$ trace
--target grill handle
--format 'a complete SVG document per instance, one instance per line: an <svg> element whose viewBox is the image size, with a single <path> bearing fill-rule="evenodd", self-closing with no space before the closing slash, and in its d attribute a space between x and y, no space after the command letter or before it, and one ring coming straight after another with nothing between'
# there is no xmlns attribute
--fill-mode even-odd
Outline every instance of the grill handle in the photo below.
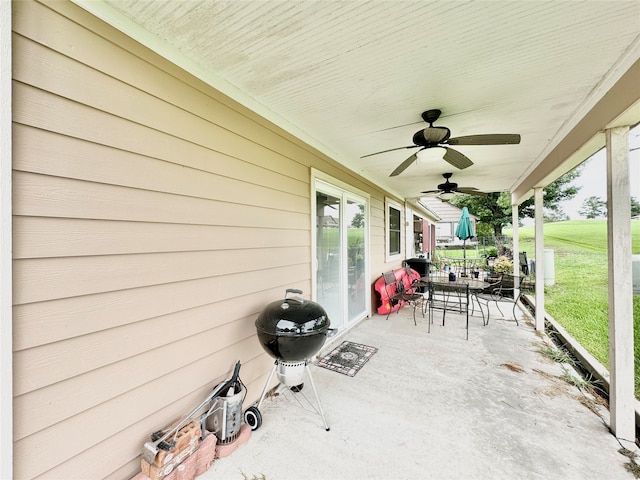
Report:
<svg viewBox="0 0 640 480"><path fill-rule="evenodd" d="M299 302L299 303L303 303L304 301L303 295L303 291L298 289L286 289L285 298L286 299L288 298L289 294L295 294L295 298L293 295L291 298Z"/></svg>

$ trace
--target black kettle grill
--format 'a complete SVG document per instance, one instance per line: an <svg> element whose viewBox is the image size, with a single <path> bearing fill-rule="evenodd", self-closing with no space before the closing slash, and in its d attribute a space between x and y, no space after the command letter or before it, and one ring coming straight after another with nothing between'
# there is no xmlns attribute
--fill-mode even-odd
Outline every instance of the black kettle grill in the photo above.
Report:
<svg viewBox="0 0 640 480"><path fill-rule="evenodd" d="M307 375L315 396L319 413L323 419L325 430L329 430L309 367L309 359L321 349L327 337L334 332L330 327L330 321L324 308L317 303L304 299L302 290L287 289L284 299L269 303L261 312L255 322L258 338L265 351L276 360L263 390L258 404L247 409L244 415L245 422L254 430L260 427L263 418L259 410L274 374L277 373L279 381L298 393L302 390L305 374Z"/></svg>

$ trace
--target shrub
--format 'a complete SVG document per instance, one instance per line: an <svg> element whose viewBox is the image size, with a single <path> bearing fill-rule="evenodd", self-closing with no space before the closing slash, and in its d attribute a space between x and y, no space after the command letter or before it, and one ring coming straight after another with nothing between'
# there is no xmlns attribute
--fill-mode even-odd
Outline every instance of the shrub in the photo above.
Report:
<svg viewBox="0 0 640 480"><path fill-rule="evenodd" d="M494 265L494 272L498 274L513 274L513 263L508 257L504 256L499 256Z"/></svg>
<svg viewBox="0 0 640 480"><path fill-rule="evenodd" d="M497 257L497 254L498 252L496 247L489 247L488 249L487 247L483 254L484 257Z"/></svg>

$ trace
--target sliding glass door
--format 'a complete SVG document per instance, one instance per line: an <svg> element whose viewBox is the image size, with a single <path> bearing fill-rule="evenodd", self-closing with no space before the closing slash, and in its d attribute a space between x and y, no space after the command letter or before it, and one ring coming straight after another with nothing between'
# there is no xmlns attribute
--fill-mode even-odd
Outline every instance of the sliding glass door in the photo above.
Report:
<svg viewBox="0 0 640 480"><path fill-rule="evenodd" d="M315 215L316 221L315 230L316 238L315 244L316 264L315 275L316 299L327 311L333 327L339 329L349 325L367 315L367 290L366 286L367 246L367 205L366 200L357 196L352 193L316 179Z"/></svg>
<svg viewBox="0 0 640 480"><path fill-rule="evenodd" d="M366 269L365 220L366 204L362 201L348 198L345 211L346 215L344 224L346 229L347 269L347 318L349 322L358 320L362 318L366 315Z"/></svg>

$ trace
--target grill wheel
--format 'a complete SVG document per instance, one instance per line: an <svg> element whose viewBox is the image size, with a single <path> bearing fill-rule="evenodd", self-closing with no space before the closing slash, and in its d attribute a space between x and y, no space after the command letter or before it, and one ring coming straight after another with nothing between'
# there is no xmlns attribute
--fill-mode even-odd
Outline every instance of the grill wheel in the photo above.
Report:
<svg viewBox="0 0 640 480"><path fill-rule="evenodd" d="M252 406L247 409L244 414L244 420L246 424L250 427L252 431L257 430L262 424L262 415L257 407Z"/></svg>

